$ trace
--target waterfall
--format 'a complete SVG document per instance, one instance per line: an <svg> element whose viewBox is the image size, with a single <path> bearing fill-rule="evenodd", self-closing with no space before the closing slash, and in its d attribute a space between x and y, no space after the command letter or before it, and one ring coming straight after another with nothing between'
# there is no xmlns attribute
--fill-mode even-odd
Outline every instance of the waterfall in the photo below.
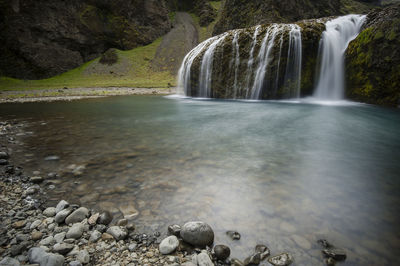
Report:
<svg viewBox="0 0 400 266"><path fill-rule="evenodd" d="M232 48L233 52L232 56L232 60L234 60L234 83L233 87L234 91L234 98L238 97L237 96L237 92L238 88L237 89L238 76L238 72L240 61L240 57L239 44L238 39L239 41L239 31L236 31L232 42Z"/></svg>
<svg viewBox="0 0 400 266"><path fill-rule="evenodd" d="M300 98L301 77L302 59L302 46L301 29L298 25L290 24L289 38L288 59L286 67L285 80L285 85L283 86L290 88L290 97ZM292 88L294 88L294 93L292 93Z"/></svg>
<svg viewBox="0 0 400 266"><path fill-rule="evenodd" d="M246 97L247 99L248 95L250 83L252 73L252 69L254 60L254 53L255 47L257 43L257 37L262 26L258 25L255 30L254 32L253 39L249 56L246 74L246 87L245 87L247 94L246 92Z"/></svg>
<svg viewBox="0 0 400 266"><path fill-rule="evenodd" d="M255 80L253 86L251 95L250 99L260 99L261 91L263 87L265 77L267 72L267 67L269 63L270 55L271 51L274 46L275 39L276 35L280 28L278 24L274 24L273 26L268 29L266 34L262 42L262 45L259 52L257 60L259 63L256 72Z"/></svg>
<svg viewBox="0 0 400 266"><path fill-rule="evenodd" d="M188 53L185 57L178 72L178 94L183 95L190 95L191 87L191 69L193 62L199 54L203 51L205 47L214 41L218 37L213 37L201 43Z"/></svg>
<svg viewBox="0 0 400 266"><path fill-rule="evenodd" d="M224 40L227 35L228 34L221 34L223 35L218 36L218 38L210 44L203 56L202 61L200 74L199 85L199 97L208 98L211 96L211 90L212 74L214 55L214 53L218 45Z"/></svg>
<svg viewBox="0 0 400 266"><path fill-rule="evenodd" d="M323 33L321 38L319 52L320 62L319 77L317 80L317 84L314 97L325 100L339 100L344 98L344 79L345 75L344 70L344 54L350 42L357 37L364 22L366 17L365 15L348 15L326 22L326 29Z"/></svg>

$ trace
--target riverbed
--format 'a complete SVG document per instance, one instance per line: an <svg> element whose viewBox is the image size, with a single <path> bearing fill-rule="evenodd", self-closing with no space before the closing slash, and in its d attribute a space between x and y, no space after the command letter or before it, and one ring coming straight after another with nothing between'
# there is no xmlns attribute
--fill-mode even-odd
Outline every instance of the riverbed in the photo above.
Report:
<svg viewBox="0 0 400 266"><path fill-rule="evenodd" d="M395 251L400 249L400 163L400 110L346 102L328 105L305 102L239 101L200 100L155 96L122 96L65 102L10 104L0 104L0 120L17 121L26 132L17 136L17 144L12 152L26 172L46 176L50 173L57 173L57 178L50 175L47 190L50 205L62 198L98 209L110 210L117 217L126 216L133 220L139 230L158 230L165 233L167 225L200 219L210 224L216 232L216 243L226 244L232 248L232 257L243 259L251 254L255 244L266 244L274 254L287 251L295 257L295 265L323 265L321 247L315 242L322 237L347 251L347 261L342 265L395 265L400 263ZM242 234L241 240L234 242L225 235L226 230L236 230Z"/></svg>

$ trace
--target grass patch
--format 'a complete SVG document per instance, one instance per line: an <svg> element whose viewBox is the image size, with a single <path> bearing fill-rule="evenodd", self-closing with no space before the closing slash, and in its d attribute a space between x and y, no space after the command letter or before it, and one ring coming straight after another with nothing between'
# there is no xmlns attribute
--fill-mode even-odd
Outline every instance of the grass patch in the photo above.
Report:
<svg viewBox="0 0 400 266"><path fill-rule="evenodd" d="M166 71L156 72L151 69L150 65L155 56L157 48L161 43L162 37L147 46L140 47L127 51L116 50L119 59L117 63L111 66L102 65L102 72L97 73L96 69L101 65L98 58L84 64L79 67L59 75L47 79L37 80L21 80L5 77L0 77L0 90L16 90L51 89L59 89L65 87L71 88L100 87L133 87L154 88L167 87L168 83L175 85L176 83L175 78L170 72ZM106 71L108 66L111 71ZM91 72L87 71L90 66ZM107 74L103 73L105 69Z"/></svg>

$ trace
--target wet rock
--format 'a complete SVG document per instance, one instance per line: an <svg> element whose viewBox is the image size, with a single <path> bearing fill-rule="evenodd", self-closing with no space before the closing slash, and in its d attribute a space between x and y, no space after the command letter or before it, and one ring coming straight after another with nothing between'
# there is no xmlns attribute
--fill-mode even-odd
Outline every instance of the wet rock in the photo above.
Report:
<svg viewBox="0 0 400 266"><path fill-rule="evenodd" d="M270 251L268 247L264 245L256 245L255 250L255 252L260 254L260 258L262 262L264 260L270 255Z"/></svg>
<svg viewBox="0 0 400 266"><path fill-rule="evenodd" d="M44 215L47 217L54 217L56 214L56 208L54 207L48 207L50 208L46 208L43 212L43 216Z"/></svg>
<svg viewBox="0 0 400 266"><path fill-rule="evenodd" d="M53 251L60 254L65 255L69 252L74 248L74 246L73 244L61 243L56 243L53 247Z"/></svg>
<svg viewBox="0 0 400 266"><path fill-rule="evenodd" d="M88 209L84 207L80 207L74 211L67 217L66 216L65 223L68 224L72 224L81 222L83 220L89 216L89 211Z"/></svg>
<svg viewBox="0 0 400 266"><path fill-rule="evenodd" d="M260 253L257 253L249 257L244 260L244 265L249 266L259 265L261 261L261 257Z"/></svg>
<svg viewBox="0 0 400 266"><path fill-rule="evenodd" d="M227 231L226 234L233 240L240 240L241 236L240 233L239 233L235 231Z"/></svg>
<svg viewBox="0 0 400 266"><path fill-rule="evenodd" d="M66 238L70 238L77 239L81 237L83 233L84 229L84 226L82 224L78 223L76 223L70 228L66 234Z"/></svg>
<svg viewBox="0 0 400 266"><path fill-rule="evenodd" d="M89 240L89 242L96 242L101 238L102 234L102 233L96 230L94 230L91 234Z"/></svg>
<svg viewBox="0 0 400 266"><path fill-rule="evenodd" d="M106 211L102 213L101 213L97 221L98 225L99 224L107 225L110 224L113 219L113 217L111 213L107 211Z"/></svg>
<svg viewBox="0 0 400 266"><path fill-rule="evenodd" d="M8 161L4 159L0 159L0 165L8 165L9 162Z"/></svg>
<svg viewBox="0 0 400 266"><path fill-rule="evenodd" d="M183 240L188 243L199 247L211 246L214 240L214 233L211 227L207 224L203 222L199 221L194 221L196 222L189 222L184 225L181 230L180 234Z"/></svg>
<svg viewBox="0 0 400 266"><path fill-rule="evenodd" d="M30 180L32 183L36 183L37 184L43 182L43 177L39 176L34 176L30 178Z"/></svg>
<svg viewBox="0 0 400 266"><path fill-rule="evenodd" d="M79 251L77 255L77 260L83 264L86 264L90 262L90 257L89 253L85 250L81 250L83 251Z"/></svg>
<svg viewBox="0 0 400 266"><path fill-rule="evenodd" d="M174 235L173 235L166 238L161 242L159 246L159 252L160 250L161 254L166 255L171 253L175 251L179 245L179 241L177 237Z"/></svg>
<svg viewBox="0 0 400 266"><path fill-rule="evenodd" d="M332 258L327 258L325 261L326 265L329 266L335 266L336 265L336 261Z"/></svg>
<svg viewBox="0 0 400 266"><path fill-rule="evenodd" d="M99 213L94 213L96 214L91 215L88 220L88 224L90 225L94 225L96 224L98 219L100 215Z"/></svg>
<svg viewBox="0 0 400 266"><path fill-rule="evenodd" d="M0 159L5 159L5 160L9 159L9 154L7 152L1 151L0 154Z"/></svg>
<svg viewBox="0 0 400 266"><path fill-rule="evenodd" d="M321 245L321 246L325 248L330 248L334 246L325 239L320 239L316 241L318 242L317 243Z"/></svg>
<svg viewBox="0 0 400 266"><path fill-rule="evenodd" d="M0 261L0 266L18 266L20 265L19 261L13 258L9 257L6 257Z"/></svg>
<svg viewBox="0 0 400 266"><path fill-rule="evenodd" d="M69 207L69 203L67 201L63 200L62 200L57 204L56 209L56 213L58 213L63 210Z"/></svg>
<svg viewBox="0 0 400 266"><path fill-rule="evenodd" d="M169 225L168 228L168 232L170 235L174 235L178 237L180 236L181 228L179 225L173 224L175 225Z"/></svg>
<svg viewBox="0 0 400 266"><path fill-rule="evenodd" d="M321 252L327 257L332 258L337 261L341 261L345 260L347 256L345 251L343 249L337 248L327 248L329 249L325 249Z"/></svg>
<svg viewBox="0 0 400 266"><path fill-rule="evenodd" d="M55 217L55 222L59 224L63 223L67 217L72 211L71 209L64 209L58 212L57 213Z"/></svg>
<svg viewBox="0 0 400 266"><path fill-rule="evenodd" d="M214 247L214 251L216 258L222 261L225 261L230 255L230 248L228 246L222 245L217 245Z"/></svg>
<svg viewBox="0 0 400 266"><path fill-rule="evenodd" d="M126 229L126 228L118 226L111 226L107 231L107 233L113 236L117 241L122 240L123 240L127 237L128 233Z"/></svg>
<svg viewBox="0 0 400 266"><path fill-rule="evenodd" d="M286 253L282 253L282 254L277 255L269 258L268 261L271 264L275 266L285 266L289 265L293 262L293 258L290 254Z"/></svg>

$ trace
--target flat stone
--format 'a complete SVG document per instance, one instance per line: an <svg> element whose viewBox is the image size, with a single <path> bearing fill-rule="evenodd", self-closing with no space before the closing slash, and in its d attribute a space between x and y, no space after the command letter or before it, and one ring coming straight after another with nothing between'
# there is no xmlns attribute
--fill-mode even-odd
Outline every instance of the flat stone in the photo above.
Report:
<svg viewBox="0 0 400 266"><path fill-rule="evenodd" d="M174 252L179 245L179 241L177 237L175 235L171 235L173 236L170 236L161 241L160 245L159 246L159 250L161 254L166 255L171 253Z"/></svg>
<svg viewBox="0 0 400 266"><path fill-rule="evenodd" d="M65 259L62 255L50 253L47 253L41 261L40 264L40 266L63 266L64 264Z"/></svg>
<svg viewBox="0 0 400 266"><path fill-rule="evenodd" d="M0 266L20 266L20 262L17 260L13 258L9 257L7 257L3 258L0 262Z"/></svg>
<svg viewBox="0 0 400 266"><path fill-rule="evenodd" d="M44 157L46 158L43 160L48 161L56 161L60 160L60 157L58 156L53 155L51 156Z"/></svg>
<svg viewBox="0 0 400 266"><path fill-rule="evenodd" d="M84 225L80 223L77 223L73 225L72 226L68 231L66 234L66 238L70 238L77 239L81 237L83 233L84 229Z"/></svg>
<svg viewBox="0 0 400 266"><path fill-rule="evenodd" d="M73 211L70 209L64 209L58 212L57 213L55 217L55 222L57 222L59 224L63 223L68 215Z"/></svg>
<svg viewBox="0 0 400 266"><path fill-rule="evenodd" d="M107 231L107 233L113 236L117 241L122 240L123 240L127 237L128 233L126 229L126 228L119 226L111 226Z"/></svg>
<svg viewBox="0 0 400 266"><path fill-rule="evenodd" d="M341 261L345 260L347 256L345 251L343 249L337 248L327 248L329 249L325 249L321 252L325 255L324 256L332 258L337 261Z"/></svg>
<svg viewBox="0 0 400 266"><path fill-rule="evenodd" d="M84 207L80 207L74 211L67 217L66 216L65 223L68 224L72 224L81 222L83 220L89 216L89 211L88 209Z"/></svg>
<svg viewBox="0 0 400 266"><path fill-rule="evenodd" d="M102 234L102 233L96 230L94 230L91 234L89 240L89 242L96 242L101 238Z"/></svg>
<svg viewBox="0 0 400 266"><path fill-rule="evenodd" d="M65 209L69 207L69 203L66 201L64 200L62 200L57 204L56 209L56 213L59 213L60 211Z"/></svg>
<svg viewBox="0 0 400 266"><path fill-rule="evenodd" d="M207 224L203 222L199 221L194 221L196 222L189 222L184 225L180 233L181 236L184 241L192 245L200 247L211 246L214 240L214 233L211 227Z"/></svg>
<svg viewBox="0 0 400 266"><path fill-rule="evenodd" d="M30 230L33 230L37 228L42 222L41 220L35 220L30 226Z"/></svg>
<svg viewBox="0 0 400 266"><path fill-rule="evenodd" d="M53 251L60 254L65 255L71 251L74 247L74 245L73 244L61 243L56 243L53 247Z"/></svg>
<svg viewBox="0 0 400 266"><path fill-rule="evenodd" d="M285 266L289 265L293 262L293 258L290 254L286 253L282 253L282 254L277 255L269 258L268 261L271 264L275 266Z"/></svg>
<svg viewBox="0 0 400 266"><path fill-rule="evenodd" d="M32 183L36 183L37 184L43 182L43 177L39 176L34 176L30 178L30 180Z"/></svg>
<svg viewBox="0 0 400 266"><path fill-rule="evenodd" d="M86 264L90 262L90 257L89 253L85 250L81 250L83 251L79 251L77 255L77 260L81 262L82 264Z"/></svg>
<svg viewBox="0 0 400 266"><path fill-rule="evenodd" d="M38 231L34 231L33 233L32 231L31 238L34 242L35 241L40 240L42 238L43 234L42 232Z"/></svg>
<svg viewBox="0 0 400 266"><path fill-rule="evenodd" d="M54 207L48 207L50 208L46 208L43 212L43 215L47 217L54 217L56 214L56 208Z"/></svg>
<svg viewBox="0 0 400 266"><path fill-rule="evenodd" d="M66 232L61 232L54 235L54 240L58 243L62 243L65 238L66 234Z"/></svg>
<svg viewBox="0 0 400 266"><path fill-rule="evenodd" d="M20 221L14 222L12 226L13 226L13 228L19 229L24 227L26 224L26 220L22 220Z"/></svg>
<svg viewBox="0 0 400 266"><path fill-rule="evenodd" d="M96 214L91 215L88 220L88 224L90 225L94 225L96 224L98 219L100 215L99 213L94 213Z"/></svg>
<svg viewBox="0 0 400 266"><path fill-rule="evenodd" d="M39 244L42 246L49 246L53 244L54 242L54 238L53 236L49 236L45 238L40 241Z"/></svg>
<svg viewBox="0 0 400 266"><path fill-rule="evenodd" d="M225 261L230 255L230 248L228 246L222 245L218 245L214 246L214 251L216 258L222 261Z"/></svg>
<svg viewBox="0 0 400 266"><path fill-rule="evenodd" d="M101 237L103 241L104 240L105 241L114 240L114 238L111 234L107 233L103 233Z"/></svg>

